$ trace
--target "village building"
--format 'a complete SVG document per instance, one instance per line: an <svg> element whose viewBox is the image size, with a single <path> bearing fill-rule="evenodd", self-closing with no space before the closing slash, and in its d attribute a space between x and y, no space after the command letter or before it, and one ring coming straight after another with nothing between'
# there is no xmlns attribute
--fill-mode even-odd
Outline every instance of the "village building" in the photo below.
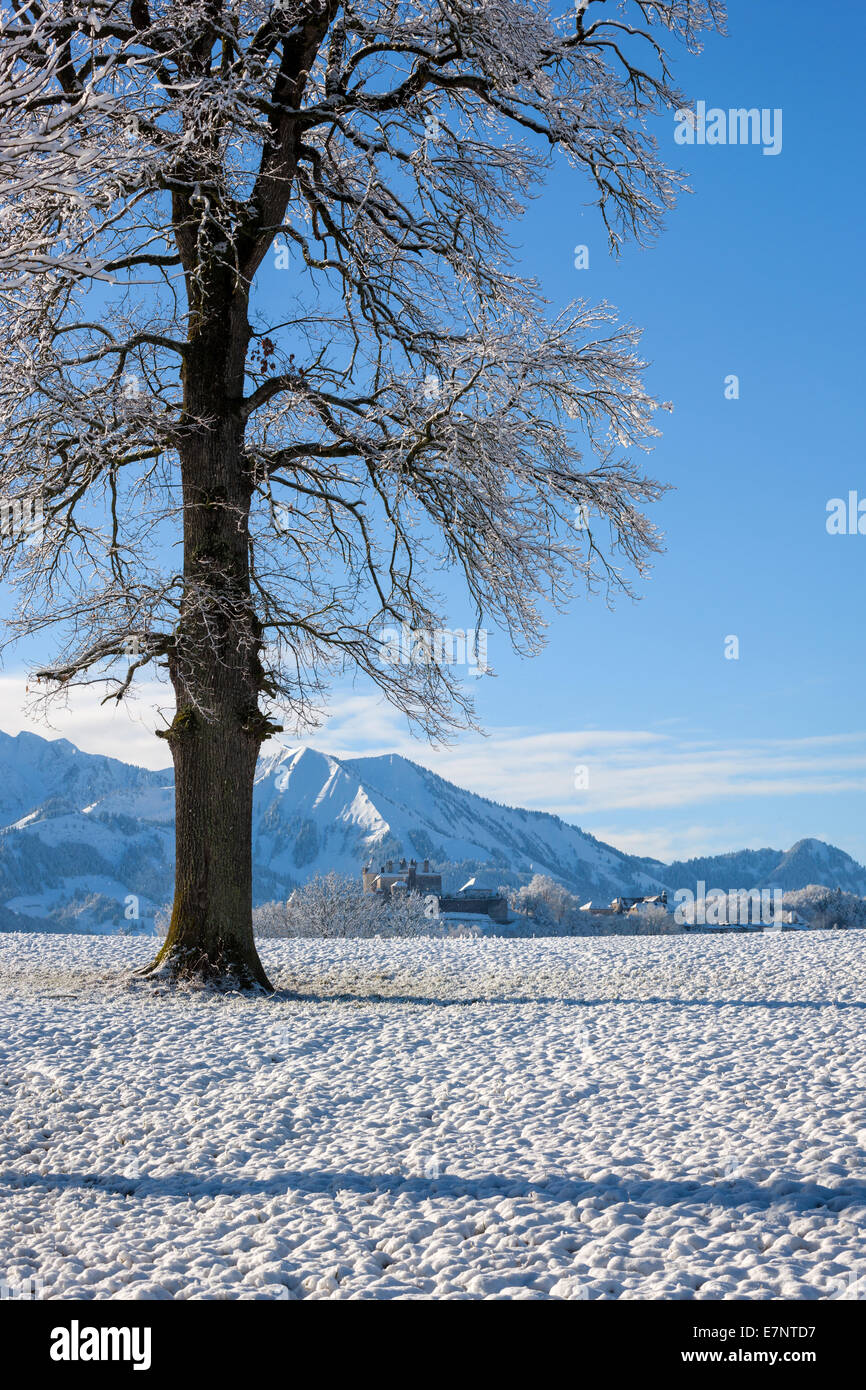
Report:
<svg viewBox="0 0 866 1390"><path fill-rule="evenodd" d="M650 896L620 896L615 898L608 904L601 904L591 901L581 905L580 911L593 915L640 915L652 909L660 909L667 912L667 894L666 890L659 894Z"/></svg>
<svg viewBox="0 0 866 1390"><path fill-rule="evenodd" d="M453 894L443 894L441 874L431 871L428 858L424 860L420 871L414 859L407 861L404 857L395 868L394 860L389 860L375 873L369 865L362 870L362 887L364 893L376 894L383 900L403 891L417 893L425 897L434 896L438 899L438 916L449 916L456 914L486 917L501 924L510 920L507 899L496 889L478 886L474 877Z"/></svg>
<svg viewBox="0 0 866 1390"><path fill-rule="evenodd" d="M362 884L363 892L389 896L395 884L423 895L442 893L442 874L431 872L429 860L425 859L420 873L415 859L407 861L403 858L395 870L394 861L389 859L376 873L368 864L362 871Z"/></svg>
<svg viewBox="0 0 866 1390"><path fill-rule="evenodd" d="M630 915L642 915L653 910L667 911L668 898L666 890L659 894L640 897L622 897L615 899L612 905L618 913L624 913Z"/></svg>
<svg viewBox="0 0 866 1390"><path fill-rule="evenodd" d="M474 877L472 878L454 894L440 897L439 905L440 915L461 914L465 915L486 916L499 923L506 923L511 919L506 898L496 889L479 885Z"/></svg>

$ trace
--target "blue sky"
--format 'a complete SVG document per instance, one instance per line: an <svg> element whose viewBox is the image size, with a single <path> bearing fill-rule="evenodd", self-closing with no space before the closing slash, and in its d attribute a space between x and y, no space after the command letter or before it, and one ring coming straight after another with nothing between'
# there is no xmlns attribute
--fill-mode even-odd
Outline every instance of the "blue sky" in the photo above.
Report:
<svg viewBox="0 0 866 1390"><path fill-rule="evenodd" d="M491 630L489 658L497 677L472 683L488 740L465 736L438 753L409 737L403 721L362 687L336 689L329 721L311 742L335 754L400 750L470 788L511 803L552 810L625 849L669 857L764 845L786 847L804 834L826 838L866 861L866 719L862 714L866 648L861 611L866 535L829 536L825 528L827 500L866 489L862 452L863 191L860 44L853 41L850 20L815 19L814 6L733 0L727 38L710 38L701 57L678 60L677 77L688 96L712 107L782 108L783 150L770 158L757 146L677 146L672 115L657 130L669 162L688 171L690 186L652 248L629 247L614 261L581 177L559 165L513 235L523 268L539 278L553 310L576 297L613 302L622 317L643 327L650 385L675 407L649 460L649 471L674 488L652 511L667 540L638 602L577 599L567 617L551 615L547 651L530 662L512 656L503 637ZM144 690L136 721L106 714L92 692L54 720L55 729L85 747L159 767L164 749L147 734L153 691ZM1 727L42 729L20 715L21 680L9 669L0 683ZM573 268L575 245L589 246L589 270ZM725 400L725 377L739 376L740 399ZM739 660L723 656L728 635L739 637ZM575 766L587 768L588 787L575 788ZM452 616L455 628L472 620L469 608Z"/></svg>
<svg viewBox="0 0 866 1390"><path fill-rule="evenodd" d="M559 166L517 232L524 267L538 275L554 308L577 295L615 303L622 316L644 327L643 347L654 392L675 404L649 462L654 475L675 487L652 511L666 532L666 547L636 604L621 600L612 614L599 599L577 601L567 617L552 617L547 652L529 662L516 660L493 632L489 655L498 677L478 683L478 708L490 738L486 748L473 738L437 758L417 747L416 758L499 798L551 809L625 848L668 856L763 844L786 847L804 834L827 838L866 860L866 736L862 602L866 536L826 534L826 501L866 487L864 465L862 181L851 176L861 166L863 124L858 50L841 22L810 23L807 5L734 1L726 38L710 38L702 55L678 62L679 82L689 97L713 107L782 108L782 151L766 157L759 146L677 146L672 117L658 127L671 163L688 171L692 195L682 197L656 244L611 258L585 187L568 169ZM573 269L576 244L589 246L589 270ZM739 660L724 659L726 636L739 636ZM740 399L725 399L725 377L739 376ZM574 790L574 766L587 767L589 787ZM370 710L370 747L384 742ZM352 724L344 732L351 745L364 736Z"/></svg>

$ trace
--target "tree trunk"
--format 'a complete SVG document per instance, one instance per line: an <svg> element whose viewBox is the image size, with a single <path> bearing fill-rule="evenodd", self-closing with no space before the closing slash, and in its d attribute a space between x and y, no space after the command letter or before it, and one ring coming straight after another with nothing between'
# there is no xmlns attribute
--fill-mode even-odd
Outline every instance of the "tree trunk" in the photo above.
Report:
<svg viewBox="0 0 866 1390"><path fill-rule="evenodd" d="M272 989L256 950L252 925L252 858L251 837L253 780L261 738L223 720L213 722L188 709L177 716L171 741L175 772L176 842L176 873L173 909L167 940L145 973L197 979L221 987Z"/></svg>
<svg viewBox="0 0 866 1390"><path fill-rule="evenodd" d="M274 729L259 711L258 698L262 687L261 632L251 597L248 524L252 487L244 456L243 425L239 407L248 335L245 305L228 302L226 312L192 334L184 375L184 396L188 426L180 447L184 535L183 595L175 642L168 663L178 705L171 727L160 735L169 741L175 768L176 876L173 910L166 942L143 974L195 979L224 988L272 988L258 957L252 931L252 800L255 769L261 741Z"/></svg>

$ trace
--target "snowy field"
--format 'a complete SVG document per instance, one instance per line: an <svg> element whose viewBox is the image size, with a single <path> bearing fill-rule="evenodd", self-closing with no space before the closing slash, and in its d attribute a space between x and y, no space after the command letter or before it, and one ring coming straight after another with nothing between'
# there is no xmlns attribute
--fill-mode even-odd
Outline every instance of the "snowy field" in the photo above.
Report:
<svg viewBox="0 0 866 1390"><path fill-rule="evenodd" d="M256 1298L805 1299L866 1296L866 1117L866 931L749 936L521 940L265 941L261 953L279 994L268 1001L161 992L127 977L154 945L126 938L0 935L0 1275L13 1287L33 1275L48 1298Z"/></svg>

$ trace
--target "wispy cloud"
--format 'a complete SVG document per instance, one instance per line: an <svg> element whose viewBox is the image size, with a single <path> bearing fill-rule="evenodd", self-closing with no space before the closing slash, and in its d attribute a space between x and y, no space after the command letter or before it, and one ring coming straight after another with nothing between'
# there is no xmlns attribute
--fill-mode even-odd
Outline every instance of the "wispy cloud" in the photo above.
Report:
<svg viewBox="0 0 866 1390"><path fill-rule="evenodd" d="M449 747L434 749L410 735L405 720L376 694L336 694L320 729L305 741L340 758L398 752L465 788L504 803L555 813L628 851L667 859L768 842L780 799L862 794L866 789L866 733L730 741L699 736L668 721L656 729L570 729L541 732L517 726L496 728L486 737L466 734ZM0 677L0 727L13 734L24 728L48 737L64 736L86 751L104 753L147 767L162 768L170 763L164 743L152 734L172 716L169 687L155 683L141 686L137 700L129 707L100 706L94 690L72 691L66 706L53 711L51 728L22 711L26 701L24 676ZM742 812L748 803L763 829L747 833ZM808 821L800 833L820 834L820 829Z"/></svg>
<svg viewBox="0 0 866 1390"><path fill-rule="evenodd" d="M866 732L787 739L713 740L670 730L566 730L538 732L515 727L494 729L488 737L466 736L453 748L432 749L410 737L401 718L374 698L349 697L335 704L313 743L339 756L399 752L455 782L490 797L556 813L571 819L596 817L610 811L651 809L655 811L709 805L734 799L866 791Z"/></svg>
<svg viewBox="0 0 866 1390"><path fill-rule="evenodd" d="M46 738L65 738L84 751L115 757L130 763L158 770L170 765L171 759L166 744L155 736L155 728L165 728L172 716L173 702L170 687L156 682L144 683L138 687L136 697L118 707L114 702L100 705L100 694L96 687L71 689L63 700L49 711L47 718L36 714L33 707L33 691L27 691L26 675L12 673L0 677L0 728L9 735L29 731ZM163 709L168 717L160 717L159 710Z"/></svg>

